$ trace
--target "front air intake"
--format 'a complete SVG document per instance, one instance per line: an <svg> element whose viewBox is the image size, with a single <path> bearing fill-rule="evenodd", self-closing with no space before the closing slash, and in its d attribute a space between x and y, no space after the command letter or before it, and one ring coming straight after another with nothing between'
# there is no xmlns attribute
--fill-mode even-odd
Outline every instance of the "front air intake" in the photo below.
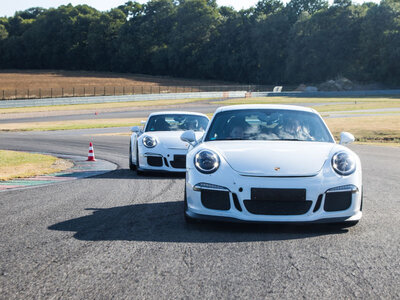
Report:
<svg viewBox="0 0 400 300"><path fill-rule="evenodd" d="M202 190L201 193L201 201L204 207L209 208L207 209L222 210L228 210L230 209L230 205L229 192L222 191L208 190Z"/></svg>
<svg viewBox="0 0 400 300"><path fill-rule="evenodd" d="M352 192L332 192L330 193L326 193L325 199L324 210L328 212L341 211L348 209L351 205L352 199Z"/></svg>
<svg viewBox="0 0 400 300"><path fill-rule="evenodd" d="M171 166L174 168L178 168L185 169L186 167L186 155L174 155L174 160L170 162Z"/></svg>
<svg viewBox="0 0 400 300"><path fill-rule="evenodd" d="M147 160L148 165L156 167L160 167L164 165L163 164L162 157L154 156L149 156L148 155Z"/></svg>

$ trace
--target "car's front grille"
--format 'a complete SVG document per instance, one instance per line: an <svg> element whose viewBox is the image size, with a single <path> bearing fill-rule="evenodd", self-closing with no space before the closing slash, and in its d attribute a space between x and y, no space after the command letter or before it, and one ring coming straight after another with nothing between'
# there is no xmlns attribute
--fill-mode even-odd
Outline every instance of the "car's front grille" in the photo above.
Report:
<svg viewBox="0 0 400 300"><path fill-rule="evenodd" d="M148 165L158 167L164 166L163 165L162 157L154 156L149 156L148 155L147 160Z"/></svg>
<svg viewBox="0 0 400 300"><path fill-rule="evenodd" d="M250 213L258 215L301 215L307 213L312 205L312 201L280 201L258 200L243 200L244 204L246 208Z"/></svg>
<svg viewBox="0 0 400 300"><path fill-rule="evenodd" d="M261 200L270 201L306 201L306 189L286 189L264 188L251 188L251 200L255 200L257 201Z"/></svg>
<svg viewBox="0 0 400 300"><path fill-rule="evenodd" d="M326 193L324 206L324 210L328 212L339 211L345 210L349 208L351 206L352 198L352 192L334 192L332 193Z"/></svg>
<svg viewBox="0 0 400 300"><path fill-rule="evenodd" d="M174 155L174 160L170 162L170 163L173 168L182 168L182 169L186 168L186 155Z"/></svg>
<svg viewBox="0 0 400 300"><path fill-rule="evenodd" d="M250 213L260 215L301 215L307 213L312 205L312 201L306 201L306 189L279 189L257 188L251 188L251 200L245 200L243 201L246 208Z"/></svg>

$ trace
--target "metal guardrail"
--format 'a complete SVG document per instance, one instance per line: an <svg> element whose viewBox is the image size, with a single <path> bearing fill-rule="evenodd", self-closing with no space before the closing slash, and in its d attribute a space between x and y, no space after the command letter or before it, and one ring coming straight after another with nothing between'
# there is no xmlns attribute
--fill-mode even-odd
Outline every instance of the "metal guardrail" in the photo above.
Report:
<svg viewBox="0 0 400 300"><path fill-rule="evenodd" d="M133 95L117 96L108 96L86 97L49 98L43 99L17 100L0 101L0 108L32 107L39 106L65 105L74 104L82 104L105 103L126 102L149 101L166 100L187 99L202 98L200 99L215 98L238 98L246 96L246 91L229 91L225 92L196 92L192 93L160 94Z"/></svg>
<svg viewBox="0 0 400 300"><path fill-rule="evenodd" d="M306 97L310 98L321 97L355 97L378 96L400 96L400 90L396 89L394 90L374 90L352 91L333 91L327 92L329 91L303 92L299 91L287 92L255 92L251 93L251 97L275 97L279 96L288 97Z"/></svg>
<svg viewBox="0 0 400 300"><path fill-rule="evenodd" d="M56 98L79 97L113 96L139 95L144 94L190 93L197 92L209 92L232 91L240 91L244 90L256 92L268 91L272 91L273 86L261 85L223 85L201 86L195 86L185 85L175 86L153 85L148 85L144 86L96 86L60 88L37 88L0 90L0 100L20 100L37 99ZM286 91L290 90L290 87L286 87Z"/></svg>
<svg viewBox="0 0 400 300"><path fill-rule="evenodd" d="M259 92L237 91L202 92L180 93L156 94L133 95L117 96L76 97L56 98L33 99L25 100L12 100L0 101L0 108L32 107L37 106L66 105L75 104L85 104L123 102L151 101L164 100L192 99L197 98L203 99L212 98L234 98L267 97L306 97L310 98L321 97L338 97L393 96L400 96L400 90L369 90L365 91L353 91L331 92Z"/></svg>

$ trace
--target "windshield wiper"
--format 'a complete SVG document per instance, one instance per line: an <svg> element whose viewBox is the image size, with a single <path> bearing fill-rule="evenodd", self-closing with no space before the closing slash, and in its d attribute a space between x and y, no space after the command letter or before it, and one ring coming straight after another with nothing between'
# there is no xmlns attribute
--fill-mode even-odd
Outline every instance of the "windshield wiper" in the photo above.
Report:
<svg viewBox="0 0 400 300"><path fill-rule="evenodd" d="M243 138L225 138L224 140L232 141L235 140L247 140Z"/></svg>
<svg viewBox="0 0 400 300"><path fill-rule="evenodd" d="M304 140L296 139L278 139L276 140L287 141L302 141Z"/></svg>

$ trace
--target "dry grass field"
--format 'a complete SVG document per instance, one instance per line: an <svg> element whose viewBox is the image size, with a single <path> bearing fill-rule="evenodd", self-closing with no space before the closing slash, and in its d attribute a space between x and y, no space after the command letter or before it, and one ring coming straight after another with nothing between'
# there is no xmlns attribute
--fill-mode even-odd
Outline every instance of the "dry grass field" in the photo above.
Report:
<svg viewBox="0 0 400 300"><path fill-rule="evenodd" d="M233 84L221 81L196 80L173 78L167 77L117 73L80 71L24 70L2 70L0 73L0 99L31 98L74 96L135 94L152 93L183 92L199 91L200 87L209 87L211 91L213 86L222 86Z"/></svg>
<svg viewBox="0 0 400 300"><path fill-rule="evenodd" d="M190 86L225 85L228 83L220 81L194 80L155 76L102 72L76 71L57 71L45 70L41 71L33 70L2 70L0 73L0 90L49 88L91 87L98 86L114 87L145 86Z"/></svg>

